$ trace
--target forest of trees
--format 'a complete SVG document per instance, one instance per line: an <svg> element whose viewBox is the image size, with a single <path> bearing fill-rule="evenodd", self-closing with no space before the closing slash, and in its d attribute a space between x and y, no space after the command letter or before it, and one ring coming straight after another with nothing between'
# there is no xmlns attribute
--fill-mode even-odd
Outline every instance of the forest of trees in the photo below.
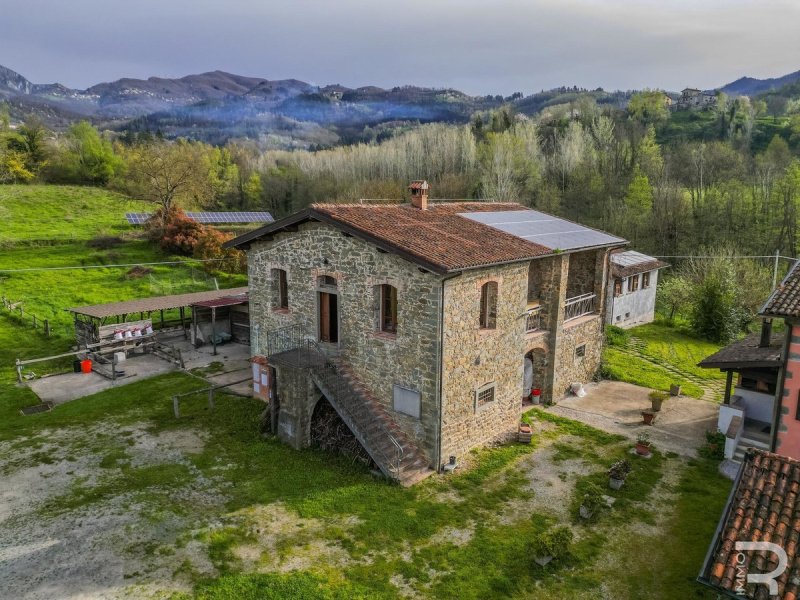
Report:
<svg viewBox="0 0 800 600"><path fill-rule="evenodd" d="M147 133L117 135L99 132L87 122L76 123L64 134L53 134L34 118L13 129L0 107L0 183L39 181L107 186L161 206L165 215L173 208L269 209L279 219L314 202L345 201L362 198L403 200L409 180L424 178L431 182L433 199L493 199L516 202L612 232L630 240L633 248L658 256L691 255L725 247L743 255L798 254L798 214L800 206L800 102L773 95L761 101L718 95L716 105L707 111L669 113L662 92L646 91L633 95L626 110L598 104L587 94L568 105L550 107L535 118L514 114L510 107L475 115L469 125L427 124L403 131L379 143L351 145L316 151L260 151L246 139L219 147L187 140L168 141Z"/></svg>

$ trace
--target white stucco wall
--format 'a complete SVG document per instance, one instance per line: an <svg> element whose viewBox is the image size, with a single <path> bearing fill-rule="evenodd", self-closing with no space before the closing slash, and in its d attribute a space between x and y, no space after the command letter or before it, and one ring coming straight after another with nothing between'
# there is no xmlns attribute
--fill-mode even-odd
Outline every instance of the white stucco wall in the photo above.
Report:
<svg viewBox="0 0 800 600"><path fill-rule="evenodd" d="M606 323L625 328L650 322L654 320L655 310L656 291L658 280L658 270L650 271L650 284L648 288L642 290L641 285L642 273L633 277L640 277L639 288L636 292L627 292L627 279L623 280L621 296L614 296L614 278L609 278L607 297Z"/></svg>
<svg viewBox="0 0 800 600"><path fill-rule="evenodd" d="M772 394L757 392L736 386L734 386L733 394L742 398L745 405L745 418L766 423L771 423L773 415L773 407L775 399Z"/></svg>

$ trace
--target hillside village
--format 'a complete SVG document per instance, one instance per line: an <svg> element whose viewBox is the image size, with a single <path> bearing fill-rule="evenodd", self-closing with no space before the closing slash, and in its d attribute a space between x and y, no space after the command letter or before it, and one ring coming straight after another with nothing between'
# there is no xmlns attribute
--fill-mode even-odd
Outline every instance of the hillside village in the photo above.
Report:
<svg viewBox="0 0 800 600"><path fill-rule="evenodd" d="M790 62L799 10L792 6L580 6L419 6L408 23L405 6L228 4L191 11L127 6L125 18L80 1L37 16L8 9L15 26L0 39L4 67L0 66L0 600L416 600L428 599L711 600L798 600L800 588L800 71Z"/></svg>

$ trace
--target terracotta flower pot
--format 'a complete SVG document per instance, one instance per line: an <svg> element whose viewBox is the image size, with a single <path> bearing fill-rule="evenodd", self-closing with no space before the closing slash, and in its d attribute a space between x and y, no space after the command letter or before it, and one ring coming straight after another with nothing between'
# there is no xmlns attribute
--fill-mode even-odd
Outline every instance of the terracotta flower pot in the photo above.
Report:
<svg viewBox="0 0 800 600"><path fill-rule="evenodd" d="M624 483L624 479L616 479L610 476L609 481L609 486L611 489L618 490L622 487Z"/></svg>
<svg viewBox="0 0 800 600"><path fill-rule="evenodd" d="M642 414L641 412L643 418L644 424L648 425L652 425L653 422L655 418L655 413L652 411L642 411Z"/></svg>
<svg viewBox="0 0 800 600"><path fill-rule="evenodd" d="M650 454L650 444L646 442L637 442L635 447L637 455L645 456Z"/></svg>

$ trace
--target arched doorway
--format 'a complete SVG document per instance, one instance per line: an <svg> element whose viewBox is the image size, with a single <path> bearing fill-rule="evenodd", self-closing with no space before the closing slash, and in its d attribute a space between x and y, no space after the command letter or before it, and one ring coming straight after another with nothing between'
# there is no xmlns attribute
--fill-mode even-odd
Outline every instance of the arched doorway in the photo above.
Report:
<svg viewBox="0 0 800 600"><path fill-rule="evenodd" d="M523 406L531 405L539 402L543 403L549 400L549 392L546 388L546 376L548 357L547 352L541 348L534 348L525 354L524 358L523 381ZM538 398L536 393L535 393L538 389Z"/></svg>

